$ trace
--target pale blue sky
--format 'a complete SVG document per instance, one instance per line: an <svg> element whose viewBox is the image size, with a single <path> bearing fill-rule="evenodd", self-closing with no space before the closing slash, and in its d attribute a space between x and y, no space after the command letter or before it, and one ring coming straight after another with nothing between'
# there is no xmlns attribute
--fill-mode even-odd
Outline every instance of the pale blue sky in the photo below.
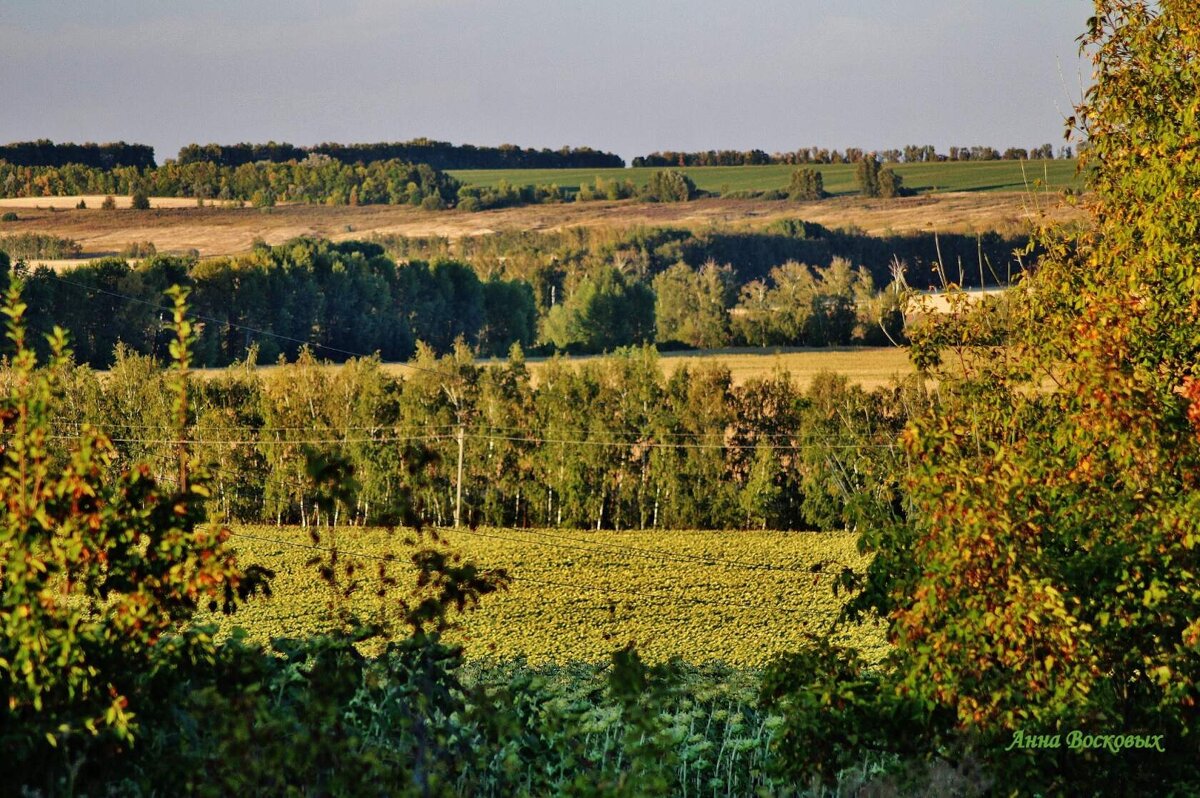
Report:
<svg viewBox="0 0 1200 798"><path fill-rule="evenodd" d="M1089 0L824 0L207 0L191 3L156 0L0 0L0 142L46 137L62 141L135 141L154 145L160 162L188 143L284 140L294 143L393 141L425 136L460 143L598 147L629 158L659 149L761 148L772 152L806 146L882 148L907 144L1019 146L1062 145L1062 123L1090 74L1074 43L1093 7Z"/></svg>

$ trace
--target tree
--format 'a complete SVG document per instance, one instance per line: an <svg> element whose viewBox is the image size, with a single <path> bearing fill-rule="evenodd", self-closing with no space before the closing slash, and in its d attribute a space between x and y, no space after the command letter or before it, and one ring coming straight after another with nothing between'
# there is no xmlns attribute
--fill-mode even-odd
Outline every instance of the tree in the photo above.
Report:
<svg viewBox="0 0 1200 798"><path fill-rule="evenodd" d="M135 210L146 210L150 209L150 203L149 198L145 190L141 188L136 188L131 195L131 207Z"/></svg>
<svg viewBox="0 0 1200 798"><path fill-rule="evenodd" d="M770 298L770 291L766 283L760 280L754 280L740 287L738 304L731 311L731 332L737 345L765 347L774 340L773 309Z"/></svg>
<svg viewBox="0 0 1200 798"><path fill-rule="evenodd" d="M682 202L691 200L698 194L697 190L691 179L684 173L674 170L667 169L654 172L651 176L647 185L643 190L641 195L643 199L653 202Z"/></svg>
<svg viewBox="0 0 1200 798"><path fill-rule="evenodd" d="M856 169L856 177L861 195L867 197L880 197L879 175L880 163L873 153L858 162Z"/></svg>
<svg viewBox="0 0 1200 798"><path fill-rule="evenodd" d="M901 196L905 193L902 184L902 177L890 168L886 167L880 170L878 174L878 188L879 192L878 196L882 198L893 198Z"/></svg>
<svg viewBox="0 0 1200 798"><path fill-rule="evenodd" d="M770 344L795 344L806 342L813 310L817 305L817 284L812 269L808 266L792 260L770 270L770 278L773 285L767 294L766 303L770 310L769 329Z"/></svg>
<svg viewBox="0 0 1200 798"><path fill-rule="evenodd" d="M823 176L818 170L810 168L796 169L792 174L787 191L789 199L801 201L819 200L828 196L823 187Z"/></svg>
<svg viewBox="0 0 1200 798"><path fill-rule="evenodd" d="M115 449L108 437L88 427L71 447L64 468L47 447L61 399L60 376L69 358L63 331L54 332L50 367L39 371L26 342L18 284L7 295L8 336L15 352L0 406L6 441L1 455L0 490L6 501L0 507L0 616L6 625L0 648L0 739L12 766L0 778L10 793L32 773L67 772L80 766L94 747L135 738L138 718L147 708L146 679L157 663L179 651L195 657L213 656L213 640L203 631L177 633L199 607L231 606L247 589L227 543L227 529L201 526L207 476L182 446L177 451L175 485L155 479L144 465L114 472ZM184 318L183 293L176 294L174 356L185 370L193 328ZM186 376L179 372L173 381L177 431L187 425Z"/></svg>
<svg viewBox="0 0 1200 798"><path fill-rule="evenodd" d="M681 261L654 278L656 338L659 342L680 342L696 348L715 348L729 343L729 307L734 303L735 279L731 266L718 267L714 261L709 261L697 271Z"/></svg>
<svg viewBox="0 0 1200 798"><path fill-rule="evenodd" d="M536 333L537 309L532 287L524 282L491 279L481 284L485 320L479 332L478 343L481 352L494 356L503 356L514 346L528 346L532 344Z"/></svg>
<svg viewBox="0 0 1200 798"><path fill-rule="evenodd" d="M1085 153L1093 226L1080 231L1046 233L1039 268L1013 296L1003 316L956 301L952 313L913 331L913 359L938 381L939 398L914 418L901 437L910 466L901 513L864 533L862 545L876 555L863 582L845 572L839 584L863 588L850 609L886 616L895 652L874 699L841 698L841 706L889 717L906 716L924 752L955 758L986 750L996 793L1089 794L1196 793L1200 726L1200 548L1195 530L1200 523L1200 315L1200 245L1193 222L1200 214L1200 164L1192 156L1193 121L1200 112L1200 32L1194 0L1100 0L1083 41L1093 54L1096 81L1072 120L1088 138ZM1069 747L1072 733L1146 735L1159 744L1112 753ZM1060 749L1013 745L1034 733L1061 736Z"/></svg>
<svg viewBox="0 0 1200 798"><path fill-rule="evenodd" d="M560 349L575 349L586 352L604 351L631 344L638 344L650 339L654 329L654 295L644 284L628 279L614 267L603 267L594 274L584 278L563 304L553 306L544 319L542 338Z"/></svg>
<svg viewBox="0 0 1200 798"><path fill-rule="evenodd" d="M746 482L740 493L741 508L745 514L746 526L764 529L781 527L781 497L782 491L779 486L780 469L778 461L770 442L759 441L755 448L753 461Z"/></svg>
<svg viewBox="0 0 1200 798"><path fill-rule="evenodd" d="M817 346L844 345L851 343L857 319L855 302L857 298L871 291L871 278L864 269L854 270L847 259L835 256L828 268L816 270L811 312L807 318L805 337L808 344Z"/></svg>

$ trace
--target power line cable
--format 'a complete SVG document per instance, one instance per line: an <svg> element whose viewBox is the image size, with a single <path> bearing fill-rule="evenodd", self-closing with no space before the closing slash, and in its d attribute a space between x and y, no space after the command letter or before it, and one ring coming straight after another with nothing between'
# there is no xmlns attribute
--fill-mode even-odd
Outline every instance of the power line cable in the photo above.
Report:
<svg viewBox="0 0 1200 798"><path fill-rule="evenodd" d="M450 439L454 436L443 434L413 436L393 436L374 438L295 439L262 438L237 440L196 438L172 439L153 439L143 438L109 437L112 443L136 444L167 445L177 446L181 444L238 445L280 444L305 445L357 444L368 443L393 443L413 441ZM60 435L49 435L48 439L63 440L75 440L78 436Z"/></svg>
<svg viewBox="0 0 1200 798"><path fill-rule="evenodd" d="M831 449L851 450L874 449L895 449L894 444L872 443L833 444L827 443L781 444L737 444L733 443L707 444L647 440L641 441L549 438L536 436L506 436L464 432L466 437L483 441L500 441L558 445L619 447L624 448L641 447L661 449L723 450L740 450L764 448L774 451L799 451ZM432 434L403 436L395 435L361 438L289 439L280 438L230 439L188 438L161 439L128 437L109 437L113 443L165 445L195 444L240 445L275 444L308 444L313 445L391 443L425 440L454 440L456 435L446 432ZM62 440L73 440L75 436L56 435L47 437Z"/></svg>

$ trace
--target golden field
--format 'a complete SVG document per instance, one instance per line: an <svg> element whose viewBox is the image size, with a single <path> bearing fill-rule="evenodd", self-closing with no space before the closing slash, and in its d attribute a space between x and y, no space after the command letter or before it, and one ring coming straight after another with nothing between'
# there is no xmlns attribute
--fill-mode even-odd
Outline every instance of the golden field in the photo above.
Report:
<svg viewBox="0 0 1200 798"><path fill-rule="evenodd" d="M784 218L800 218L832 228L854 227L875 235L910 232L973 233L993 230L1008 234L1024 233L1037 223L1077 221L1083 216L1079 209L1063 204L1057 195L1022 192L957 192L884 200L847 196L812 202L706 199L683 203L593 202L522 206L478 212L420 210L409 206L359 206L282 205L272 208L196 207L193 199L151 198L151 211L97 211L101 198L89 197L87 210L74 210L78 197L36 198L0 201L0 207L13 209L20 218L3 224L3 233L33 232L66 237L79 242L86 254L96 256L118 252L131 241L151 241L160 253L198 251L203 257L246 252L257 238L274 245L299 236L316 236L334 239L366 239L377 233L457 238L503 231L546 231L577 227L677 226L701 230L713 226L753 230ZM128 196L117 201L128 205Z"/></svg>

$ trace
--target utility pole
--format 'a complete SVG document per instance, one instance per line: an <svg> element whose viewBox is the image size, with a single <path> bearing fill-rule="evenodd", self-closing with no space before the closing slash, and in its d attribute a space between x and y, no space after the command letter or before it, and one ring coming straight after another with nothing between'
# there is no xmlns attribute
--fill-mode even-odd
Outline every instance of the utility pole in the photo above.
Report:
<svg viewBox="0 0 1200 798"><path fill-rule="evenodd" d="M454 527L459 529L461 518L461 506L463 474L464 449L465 437L464 428L460 422L457 431L458 454L456 488L456 494L454 510Z"/></svg>

